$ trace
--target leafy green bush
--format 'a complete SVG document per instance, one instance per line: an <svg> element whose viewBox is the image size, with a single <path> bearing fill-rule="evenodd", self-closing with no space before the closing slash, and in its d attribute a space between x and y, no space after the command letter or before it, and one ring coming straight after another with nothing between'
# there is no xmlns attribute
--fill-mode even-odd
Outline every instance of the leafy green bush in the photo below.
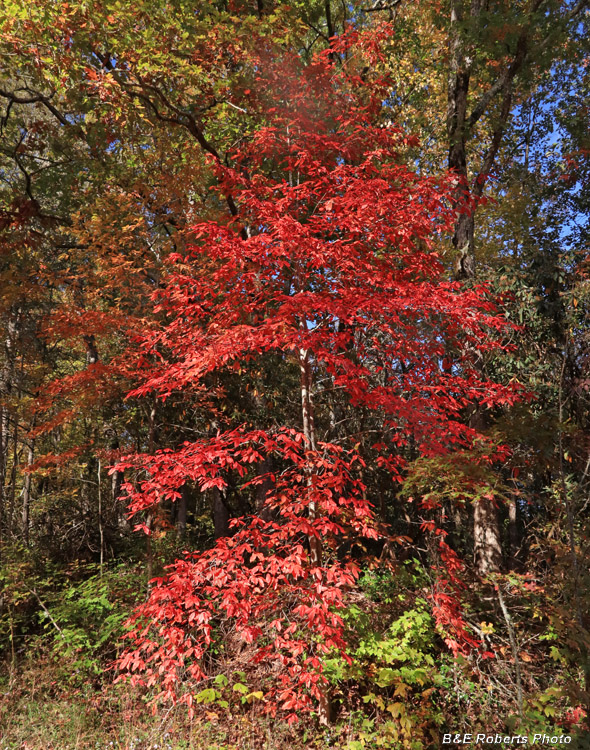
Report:
<svg viewBox="0 0 590 750"><path fill-rule="evenodd" d="M397 576L390 572L365 574L360 584L366 596L357 603L350 606L345 615L350 631L352 664L341 658L326 660L325 674L333 685L339 688L342 696L357 685L359 689L359 708L355 714L357 726L356 738L348 743L348 750L359 750L363 748L405 748L416 750L428 747L435 739L432 731L445 720L437 706L437 694L444 681L435 664L436 632L426 599L406 594L405 584L421 578L420 566L410 562Z"/></svg>
<svg viewBox="0 0 590 750"><path fill-rule="evenodd" d="M98 675L103 672L107 661L114 657L120 645L120 639L125 631L123 624L130 614L126 601L129 597L129 584L138 583L137 574L122 564L101 573L97 572L79 581L71 583L55 593L39 614L44 629L53 635L53 652L72 660L74 668L84 673ZM128 588L127 597L120 597L126 583ZM90 572L94 567L90 567L84 572Z"/></svg>

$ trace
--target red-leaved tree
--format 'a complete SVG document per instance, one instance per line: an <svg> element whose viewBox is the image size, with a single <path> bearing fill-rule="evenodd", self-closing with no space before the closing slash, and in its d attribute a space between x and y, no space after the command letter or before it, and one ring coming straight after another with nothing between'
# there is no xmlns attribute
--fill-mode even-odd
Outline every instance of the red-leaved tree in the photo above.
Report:
<svg viewBox="0 0 590 750"><path fill-rule="evenodd" d="M323 393L338 393L342 404L371 412L383 428L370 457L397 482L403 470L402 450L410 443L421 456L438 455L471 445L478 436L464 418L467 411L514 400L512 389L485 381L475 363L480 351L497 346L504 323L482 289L463 290L447 279L433 239L451 229L458 207L452 205L453 178L418 175L404 160L408 141L395 127L380 124L388 83L358 75L359 61L380 54L375 36L342 39L307 66L267 52L258 61L258 105L266 110L266 125L233 155L232 168L213 162L220 195L233 200L240 212L231 222L208 222L195 226L190 253L171 257L169 277L154 299L164 325L142 338L142 359L135 365L144 382L132 395L154 394L163 399L184 390L198 394L203 409L211 409L214 431L175 450L128 456L118 468L136 472L137 481L126 486L133 514L178 497L186 482L223 491L231 480L238 492L264 497L252 515L233 520L231 532L204 553L187 554L155 582L148 600L134 614L131 644L118 665L136 682L162 687L159 697L193 703L194 685L211 675L212 663L207 654L222 629L245 642L249 659L265 667L270 678L266 706L287 711L289 720L318 703L322 721L328 718L321 659L331 650L347 655L341 608L359 573L348 553L356 541L377 540L385 533L376 522L363 471L368 459L360 455L355 435L333 439L321 426ZM268 400L264 426L240 423L215 407L224 389L266 360L297 374L299 413L291 422ZM441 574L433 609L452 649L459 650L471 642L458 613L456 595L460 562L439 535ZM335 62L346 45L348 63Z"/></svg>

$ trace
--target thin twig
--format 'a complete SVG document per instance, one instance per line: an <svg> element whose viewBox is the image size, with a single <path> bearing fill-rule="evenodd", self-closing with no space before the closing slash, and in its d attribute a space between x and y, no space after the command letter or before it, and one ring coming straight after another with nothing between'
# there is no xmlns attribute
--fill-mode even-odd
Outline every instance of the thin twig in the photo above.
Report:
<svg viewBox="0 0 590 750"><path fill-rule="evenodd" d="M519 716L523 716L523 698L521 678L520 662L518 652L518 646L514 629L510 615L503 598L500 583L497 583L497 589L498 599L507 626L511 648L513 653L515 670L517 697L517 701Z"/></svg>
<svg viewBox="0 0 590 750"><path fill-rule="evenodd" d="M34 595L43 610L52 624L58 632L60 634L61 638L65 640L65 636L63 632L57 623L54 619L44 603L43 602L35 589L27 589L30 593Z"/></svg>

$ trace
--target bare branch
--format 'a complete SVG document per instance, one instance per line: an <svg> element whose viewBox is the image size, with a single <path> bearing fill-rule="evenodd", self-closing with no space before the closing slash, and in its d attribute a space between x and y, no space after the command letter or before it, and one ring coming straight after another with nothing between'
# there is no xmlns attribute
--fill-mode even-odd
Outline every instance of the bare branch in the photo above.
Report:
<svg viewBox="0 0 590 750"><path fill-rule="evenodd" d="M34 595L38 602L41 607L52 624L58 632L60 634L61 638L65 640L65 636L62 630L57 623L39 596L35 589L27 589L33 595Z"/></svg>
<svg viewBox="0 0 590 750"><path fill-rule="evenodd" d="M11 92L4 89L0 89L0 96L15 104L29 104L40 103L46 107L62 125L67 125L71 124L57 109L50 101L53 95L47 96L37 91L28 88L22 89L28 92L28 96L20 96L15 92Z"/></svg>
<svg viewBox="0 0 590 750"><path fill-rule="evenodd" d="M401 0L393 0L389 3L383 4L378 1L371 7L367 8L361 8L361 11L369 13L372 12L376 12L388 10L394 10L401 2Z"/></svg>

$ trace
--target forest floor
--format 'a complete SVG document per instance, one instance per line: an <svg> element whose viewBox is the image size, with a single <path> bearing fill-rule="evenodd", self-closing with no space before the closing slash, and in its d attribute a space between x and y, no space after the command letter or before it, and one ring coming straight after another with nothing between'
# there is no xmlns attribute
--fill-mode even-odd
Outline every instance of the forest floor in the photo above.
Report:
<svg viewBox="0 0 590 750"><path fill-rule="evenodd" d="M229 715L225 712L207 711L205 715L190 721L185 706L180 706L154 715L138 691L123 684L79 682L75 675L64 673L68 666L43 659L31 659L16 670L4 669L0 677L0 750L272 750L334 747L333 738L325 734L289 728L286 723L245 710L239 715Z"/></svg>

